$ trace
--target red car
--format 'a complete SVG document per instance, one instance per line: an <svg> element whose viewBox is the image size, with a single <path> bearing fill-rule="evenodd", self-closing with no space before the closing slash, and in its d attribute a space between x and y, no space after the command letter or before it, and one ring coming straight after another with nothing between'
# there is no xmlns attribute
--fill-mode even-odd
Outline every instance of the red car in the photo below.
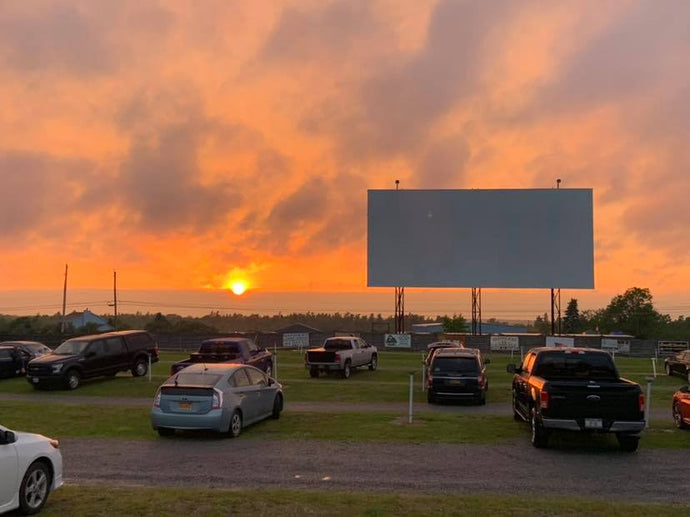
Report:
<svg viewBox="0 0 690 517"><path fill-rule="evenodd" d="M690 428L690 389L688 386L684 386L674 393L673 400L672 411L674 420L678 428Z"/></svg>

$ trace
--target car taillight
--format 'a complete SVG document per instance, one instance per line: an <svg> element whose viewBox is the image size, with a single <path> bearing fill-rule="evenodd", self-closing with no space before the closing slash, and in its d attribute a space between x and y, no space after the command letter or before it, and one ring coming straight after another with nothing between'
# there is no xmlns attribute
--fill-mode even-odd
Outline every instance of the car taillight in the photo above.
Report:
<svg viewBox="0 0 690 517"><path fill-rule="evenodd" d="M158 391L154 399L153 406L156 407L160 407L160 403L161 395L160 391Z"/></svg>
<svg viewBox="0 0 690 517"><path fill-rule="evenodd" d="M481 388L483 388L485 384L486 380L485 376L482 374L480 374L478 378L478 386Z"/></svg>
<svg viewBox="0 0 690 517"><path fill-rule="evenodd" d="M336 362L340 362L341 358L340 354L336 353L334 357L334 359Z"/></svg>
<svg viewBox="0 0 690 517"><path fill-rule="evenodd" d="M544 390L543 389L540 393L540 408L543 409L547 409L549 408L550 400L550 395L548 391Z"/></svg>
<svg viewBox="0 0 690 517"><path fill-rule="evenodd" d="M432 375L428 375L427 381L427 385L430 387L433 386L433 377Z"/></svg>
<svg viewBox="0 0 690 517"><path fill-rule="evenodd" d="M645 409L645 398L644 394L640 393L639 392L638 397L639 411L643 413L644 413Z"/></svg>
<svg viewBox="0 0 690 517"><path fill-rule="evenodd" d="M212 409L220 409L222 406L222 393L219 391L214 390L213 399L213 404Z"/></svg>

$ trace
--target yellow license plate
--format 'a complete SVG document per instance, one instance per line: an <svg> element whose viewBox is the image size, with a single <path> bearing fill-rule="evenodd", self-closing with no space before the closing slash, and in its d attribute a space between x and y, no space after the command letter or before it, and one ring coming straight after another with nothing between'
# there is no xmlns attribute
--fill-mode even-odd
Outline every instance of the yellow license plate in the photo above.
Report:
<svg viewBox="0 0 690 517"><path fill-rule="evenodd" d="M192 409L192 406L191 402L179 402L178 405L178 409L183 410L187 410L187 411Z"/></svg>

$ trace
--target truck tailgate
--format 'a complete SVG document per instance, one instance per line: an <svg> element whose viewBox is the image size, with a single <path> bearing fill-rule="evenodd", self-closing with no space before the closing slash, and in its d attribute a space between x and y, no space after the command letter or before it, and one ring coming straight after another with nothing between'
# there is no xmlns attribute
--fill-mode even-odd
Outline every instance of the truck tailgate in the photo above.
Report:
<svg viewBox="0 0 690 517"><path fill-rule="evenodd" d="M336 362L335 358L336 352L332 351L307 351L307 361L310 363L332 363Z"/></svg>
<svg viewBox="0 0 690 517"><path fill-rule="evenodd" d="M610 420L623 420L634 421L643 419L644 415L639 409L639 396L640 390L638 385L624 382L610 381L599 381L586 384L581 382L549 381L546 387L549 393L550 404L547 413L549 418L600 418Z"/></svg>

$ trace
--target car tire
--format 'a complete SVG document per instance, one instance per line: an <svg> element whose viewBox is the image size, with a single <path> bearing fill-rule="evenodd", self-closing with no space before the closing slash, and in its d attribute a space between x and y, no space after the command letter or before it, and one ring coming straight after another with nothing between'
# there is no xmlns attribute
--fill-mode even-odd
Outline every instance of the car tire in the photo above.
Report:
<svg viewBox="0 0 690 517"><path fill-rule="evenodd" d="M232 415L230 421L229 425L228 434L230 438L236 438L240 436L242 429L242 416L239 410L235 410Z"/></svg>
<svg viewBox="0 0 690 517"><path fill-rule="evenodd" d="M160 437L169 437L174 435L175 433L175 429L170 428L158 427L157 431Z"/></svg>
<svg viewBox="0 0 690 517"><path fill-rule="evenodd" d="M531 442L534 447L539 448L546 448L548 445L548 432L538 420L536 414L535 408L532 408L530 417L531 437Z"/></svg>
<svg viewBox="0 0 690 517"><path fill-rule="evenodd" d="M436 402L436 398L432 391L428 389L427 394L427 402L430 404L435 404Z"/></svg>
<svg viewBox="0 0 690 517"><path fill-rule="evenodd" d="M281 394L277 394L274 400L272 413L271 417L276 420L280 418L280 414L283 408L283 398Z"/></svg>
<svg viewBox="0 0 690 517"><path fill-rule="evenodd" d="M80 386L81 382L81 375L79 371L75 369L71 369L66 373L65 378L65 385L68 390L75 390Z"/></svg>
<svg viewBox="0 0 690 517"><path fill-rule="evenodd" d="M341 374L344 379L349 379L351 374L351 363L348 359L345 363L342 371Z"/></svg>
<svg viewBox="0 0 690 517"><path fill-rule="evenodd" d="M517 399L516 394L514 390L513 389L512 396L512 407L513 419L516 421L523 421L522 417L517 410L516 397Z"/></svg>
<svg viewBox="0 0 690 517"><path fill-rule="evenodd" d="M266 375L270 377L274 376L273 375L273 367L272 362L269 361L266 366L265 371Z"/></svg>
<svg viewBox="0 0 690 517"><path fill-rule="evenodd" d="M132 375L135 377L142 377L148 373L148 362L145 358L140 358L135 361L134 365L131 370Z"/></svg>
<svg viewBox="0 0 690 517"><path fill-rule="evenodd" d="M620 433L616 434L620 449L625 452L634 452L638 449L639 441L639 436L633 436L625 434Z"/></svg>
<svg viewBox="0 0 690 517"><path fill-rule="evenodd" d="M487 392L483 391L482 392L478 397L477 401L478 405L485 405L486 403L486 393Z"/></svg>
<svg viewBox="0 0 690 517"><path fill-rule="evenodd" d="M677 428L682 429L689 427L683 420L682 414L680 410L679 402L674 402L672 410L673 419L675 424Z"/></svg>
<svg viewBox="0 0 690 517"><path fill-rule="evenodd" d="M45 504L49 496L52 480L52 476L49 467L42 461L37 461L29 466L21 482L19 493L19 503L21 512L28 515L34 514L39 512Z"/></svg>
<svg viewBox="0 0 690 517"><path fill-rule="evenodd" d="M670 365L667 362L665 365L665 372L667 376L671 376L672 374Z"/></svg>
<svg viewBox="0 0 690 517"><path fill-rule="evenodd" d="M377 355L375 354L373 355L372 356L371 361L368 366L369 370L374 371L377 369Z"/></svg>
<svg viewBox="0 0 690 517"><path fill-rule="evenodd" d="M318 378L319 376L319 372L318 368L316 368L312 367L311 369L310 367L310 377L314 378Z"/></svg>

